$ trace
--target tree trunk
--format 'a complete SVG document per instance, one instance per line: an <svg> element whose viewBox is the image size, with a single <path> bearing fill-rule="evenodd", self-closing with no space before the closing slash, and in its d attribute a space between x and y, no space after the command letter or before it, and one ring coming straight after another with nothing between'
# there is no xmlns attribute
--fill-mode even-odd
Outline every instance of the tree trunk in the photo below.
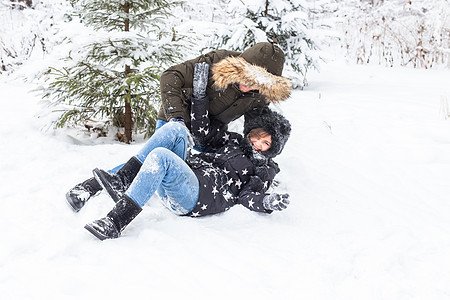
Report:
<svg viewBox="0 0 450 300"><path fill-rule="evenodd" d="M132 113L131 106L130 102L125 101L125 125L124 123L125 130L125 142L129 144L132 140ZM128 14L130 9L130 5L127 1L124 6L124 12ZM125 77L132 72L130 66L126 65L125 68ZM125 19L125 26L124 31L128 32L129 30L129 19ZM126 92L131 93L131 90Z"/></svg>

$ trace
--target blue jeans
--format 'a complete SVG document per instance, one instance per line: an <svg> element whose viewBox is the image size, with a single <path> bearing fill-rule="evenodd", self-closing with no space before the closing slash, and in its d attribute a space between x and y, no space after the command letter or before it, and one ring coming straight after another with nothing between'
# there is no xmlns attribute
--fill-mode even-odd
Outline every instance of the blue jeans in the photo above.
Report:
<svg viewBox="0 0 450 300"><path fill-rule="evenodd" d="M194 173L185 162L187 151L187 135L186 128L181 124L174 122L170 122L159 128L147 142L136 156L143 164L139 172L128 189L125 194L129 197L141 207L144 206L156 191L165 205L175 213L181 215L187 214L193 210L198 200L199 190L199 183L197 178Z"/></svg>
<svg viewBox="0 0 450 300"><path fill-rule="evenodd" d="M157 119L156 125L155 127L155 131L162 127L164 125L168 123L168 122L163 120ZM107 171L110 173L116 174L122 167L125 163L123 163L119 165ZM145 159L145 158L141 160L142 163Z"/></svg>
<svg viewBox="0 0 450 300"><path fill-rule="evenodd" d="M162 127L164 125L168 123L169 122L159 119L157 119L155 127L155 131Z"/></svg>

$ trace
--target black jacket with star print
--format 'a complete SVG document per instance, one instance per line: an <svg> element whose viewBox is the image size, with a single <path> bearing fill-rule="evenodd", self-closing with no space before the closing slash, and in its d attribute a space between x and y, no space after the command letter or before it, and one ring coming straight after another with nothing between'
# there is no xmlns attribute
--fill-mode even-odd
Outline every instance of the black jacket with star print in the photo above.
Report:
<svg viewBox="0 0 450 300"><path fill-rule="evenodd" d="M253 211L271 213L263 207L262 203L265 193L279 170L277 164L270 159L259 161L254 159L252 155L252 148L249 142L238 133L230 132L219 122L210 121L207 113L209 101L206 97L202 99L192 99L191 114L191 129L196 145L208 145L207 151L197 154L190 154L186 161L198 178L200 187L198 203L194 209L189 215L195 217L223 212L237 204L241 204ZM263 180L256 175L261 174L263 168Z"/></svg>

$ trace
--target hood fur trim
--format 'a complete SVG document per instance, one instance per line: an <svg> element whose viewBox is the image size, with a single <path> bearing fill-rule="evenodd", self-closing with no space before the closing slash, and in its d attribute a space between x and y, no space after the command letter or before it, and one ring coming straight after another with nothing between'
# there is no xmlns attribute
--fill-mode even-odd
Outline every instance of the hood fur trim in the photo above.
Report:
<svg viewBox="0 0 450 300"><path fill-rule="evenodd" d="M260 153L268 158L272 158L276 156L281 153L286 143L289 138L291 131L291 125L289 121L282 115L272 110L267 107L264 107L259 111L259 115L250 118L246 118L244 124L244 128L243 132L246 137L252 129L257 128L262 128L266 132L270 134L272 139L272 145L268 150Z"/></svg>
<svg viewBox="0 0 450 300"><path fill-rule="evenodd" d="M230 84L241 83L259 91L263 95L265 96L267 101L274 103L285 100L290 97L292 86L290 79L279 76L273 75L263 68L249 63L242 57L227 57L212 66L212 69L214 84L218 89L226 89Z"/></svg>

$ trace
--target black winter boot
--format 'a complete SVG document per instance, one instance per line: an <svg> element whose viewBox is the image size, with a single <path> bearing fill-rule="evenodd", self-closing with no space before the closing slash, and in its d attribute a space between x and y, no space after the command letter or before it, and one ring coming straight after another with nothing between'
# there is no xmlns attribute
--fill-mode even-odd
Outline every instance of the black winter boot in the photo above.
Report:
<svg viewBox="0 0 450 300"><path fill-rule="evenodd" d="M120 201L118 201L113 209L108 213L106 217L94 221L90 223L86 224L84 228L86 229L96 237L101 240L118 238L124 229L142 210L142 208L126 195L123 195Z"/></svg>
<svg viewBox="0 0 450 300"><path fill-rule="evenodd" d="M102 188L94 177L89 179L79 184L78 184L66 193L66 199L69 204L74 211L77 212L82 208L89 198L99 192Z"/></svg>
<svg viewBox="0 0 450 300"><path fill-rule="evenodd" d="M142 164L136 157L132 157L116 174L109 173L103 170L97 168L93 170L94 177L97 181L108 193L114 201L114 202L118 202L123 194L129 187L139 171L142 165Z"/></svg>

